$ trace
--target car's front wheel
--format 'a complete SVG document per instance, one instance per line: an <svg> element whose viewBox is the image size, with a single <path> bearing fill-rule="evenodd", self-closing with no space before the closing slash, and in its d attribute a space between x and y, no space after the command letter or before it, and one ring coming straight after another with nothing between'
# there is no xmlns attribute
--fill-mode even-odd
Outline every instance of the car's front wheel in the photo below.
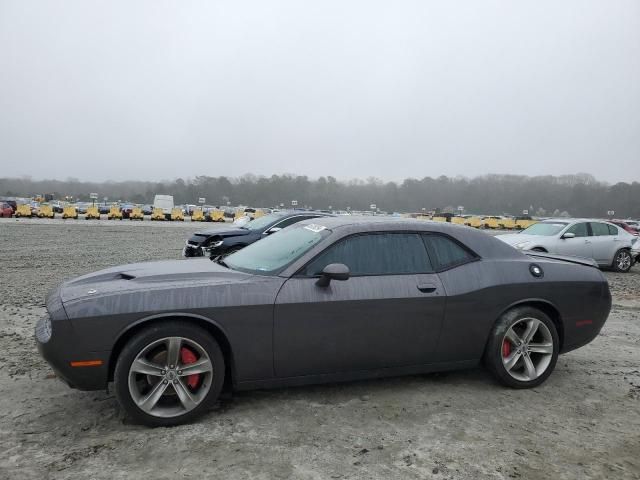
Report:
<svg viewBox="0 0 640 480"><path fill-rule="evenodd" d="M631 254L628 250L620 249L616 253L614 257L613 265L613 269L618 272L627 273L630 269L633 263Z"/></svg>
<svg viewBox="0 0 640 480"><path fill-rule="evenodd" d="M117 360L114 376L115 392L118 400L128 415L137 421L148 426L171 426L186 423L205 413L218 397L224 382L225 364L222 352L218 344L210 334L201 328L187 323L167 322L148 327L134 335L123 349Z"/></svg>
<svg viewBox="0 0 640 480"><path fill-rule="evenodd" d="M544 382L552 372L557 360L559 349L559 339L555 325L547 315L540 310L530 307L517 307L503 314L496 323L489 339L485 353L485 362L488 368L501 383L512 388L529 388L537 386Z"/></svg>

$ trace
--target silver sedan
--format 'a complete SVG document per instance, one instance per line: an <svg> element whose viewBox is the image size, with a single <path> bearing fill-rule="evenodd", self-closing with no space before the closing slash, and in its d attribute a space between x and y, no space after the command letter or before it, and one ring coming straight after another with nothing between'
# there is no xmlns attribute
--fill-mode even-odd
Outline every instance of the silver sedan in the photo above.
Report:
<svg viewBox="0 0 640 480"><path fill-rule="evenodd" d="M594 259L602 267L610 267L619 272L628 272L634 261L632 250L637 250L637 238L617 226L605 221L594 219L550 219L535 224L517 234L498 235L497 238L514 247L523 250L528 250L575 256Z"/></svg>

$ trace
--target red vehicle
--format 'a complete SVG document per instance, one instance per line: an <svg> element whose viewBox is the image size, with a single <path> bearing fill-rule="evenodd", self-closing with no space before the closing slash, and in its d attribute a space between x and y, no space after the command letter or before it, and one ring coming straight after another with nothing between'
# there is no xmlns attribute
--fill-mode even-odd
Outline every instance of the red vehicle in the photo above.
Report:
<svg viewBox="0 0 640 480"><path fill-rule="evenodd" d="M611 220L610 223L612 223L622 228L627 232L633 235L638 236L639 234L638 230L637 230L630 225L624 221L620 220Z"/></svg>
<svg viewBox="0 0 640 480"><path fill-rule="evenodd" d="M10 204L4 202L0 204L0 217L4 217L8 218L12 217L13 213L13 209Z"/></svg>

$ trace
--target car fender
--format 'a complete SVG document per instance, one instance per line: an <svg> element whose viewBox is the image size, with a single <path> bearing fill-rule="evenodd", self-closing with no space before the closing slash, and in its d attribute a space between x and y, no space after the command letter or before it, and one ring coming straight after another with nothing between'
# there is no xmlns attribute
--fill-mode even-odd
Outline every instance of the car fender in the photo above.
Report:
<svg viewBox="0 0 640 480"><path fill-rule="evenodd" d="M109 360L109 376L111 377L115 368L117 357L129 338L138 330L142 329L148 324L152 322L180 318L192 320L194 323L202 326L213 335L220 345L227 357L228 363L227 367L230 369L232 382L235 386L236 380L236 370L233 349L229 340L229 336L220 323L208 317L197 314L177 311L179 312L168 312L145 316L127 325L118 333Z"/></svg>
<svg viewBox="0 0 640 480"><path fill-rule="evenodd" d="M552 302L546 299L540 298L532 297L530 298L520 299L510 304L502 310L494 321L494 325L505 313L514 308L524 305L529 305L535 307L538 305L544 305L543 312L549 316L556 326L560 340L560 349L562 349L564 338L564 325L560 309Z"/></svg>

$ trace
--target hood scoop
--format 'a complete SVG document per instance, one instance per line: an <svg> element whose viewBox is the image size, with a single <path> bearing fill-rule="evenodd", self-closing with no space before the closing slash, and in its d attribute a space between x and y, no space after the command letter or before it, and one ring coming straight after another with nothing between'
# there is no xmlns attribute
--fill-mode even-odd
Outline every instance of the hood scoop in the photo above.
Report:
<svg viewBox="0 0 640 480"><path fill-rule="evenodd" d="M69 284L74 285L79 285L92 284L120 280L132 280L137 277L128 273L120 272L110 272L93 276L89 276L81 277L75 280L70 281Z"/></svg>

